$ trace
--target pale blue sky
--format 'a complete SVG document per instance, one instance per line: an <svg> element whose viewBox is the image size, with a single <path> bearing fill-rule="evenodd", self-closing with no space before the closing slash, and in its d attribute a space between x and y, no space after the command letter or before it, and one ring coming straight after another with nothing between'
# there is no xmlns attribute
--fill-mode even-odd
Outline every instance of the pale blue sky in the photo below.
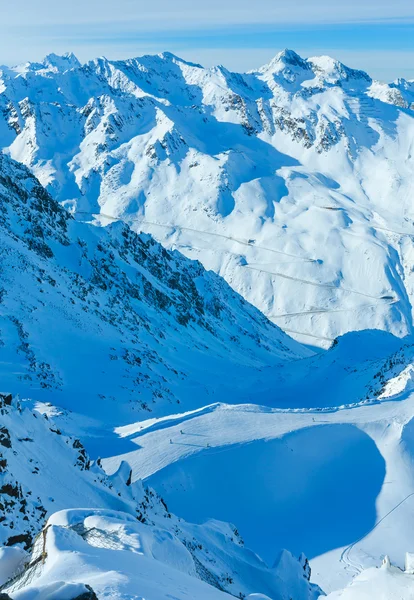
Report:
<svg viewBox="0 0 414 600"><path fill-rule="evenodd" d="M401 76L414 79L414 3L407 0L350 0L336 3L332 0L298 0L291 2L276 0L209 0L203 3L192 0L146 0L72 0L66 3L55 0L22 0L15 6L4 0L0 0L0 63L11 64L28 60L39 60L47 53L73 51L82 62L101 54L114 59L168 50L186 58L207 65L221 63L233 70L249 70L267 62L281 49L289 47L303 55L330 54L351 66L364 69L377 78L388 80Z"/></svg>

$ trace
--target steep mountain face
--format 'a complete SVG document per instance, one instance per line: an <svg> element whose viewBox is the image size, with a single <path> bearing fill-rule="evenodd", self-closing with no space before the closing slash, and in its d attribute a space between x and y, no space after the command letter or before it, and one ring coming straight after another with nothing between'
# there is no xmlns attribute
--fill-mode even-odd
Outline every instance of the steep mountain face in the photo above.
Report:
<svg viewBox="0 0 414 600"><path fill-rule="evenodd" d="M1 250L0 357L2 384L5 389L44 401L50 401L85 415L96 416L98 405L101 420L120 424L134 413L168 413L180 407L194 408L216 401L227 401L239 392L241 396L249 391L249 383L265 365L276 366L308 353L239 296L218 276L176 252L169 252L146 234L138 236L122 223L103 228L76 222L40 185L27 169L4 156L0 156L0 244Z"/></svg>
<svg viewBox="0 0 414 600"><path fill-rule="evenodd" d="M29 167L52 194L84 219L97 212L103 224L120 218L136 230L150 232L168 247L178 249L222 275L234 288L284 329L307 343L328 346L337 335L356 329L381 328L400 336L412 332L412 269L414 222L412 197L414 170L414 82L399 80L389 85L372 80L366 73L349 68L328 57L303 59L292 51L284 51L267 65L252 73L237 74L220 67L209 69L182 60L168 53L123 61L96 60L81 66L74 56L48 56L44 62L3 70L0 76L0 137L4 150Z"/></svg>
<svg viewBox="0 0 414 600"><path fill-rule="evenodd" d="M77 222L42 187L26 167L0 154L0 244L1 254L0 371L3 389L44 402L51 402L82 416L82 427L98 455L107 448L114 427L142 419L195 409L218 402L233 403L247 402L282 407L338 406L372 398L380 394L389 374L404 369L411 359L411 347L399 354L402 343L388 334L354 334L343 340L326 355L316 356L285 334L233 291L220 277L178 253L168 251L146 234L137 235L121 222L102 227ZM360 371L357 385L352 376L355 367ZM334 371L336 375L328 388L326 383ZM305 384L313 394L301 394Z"/></svg>
<svg viewBox="0 0 414 600"><path fill-rule="evenodd" d="M193 526L170 513L163 499L134 476L131 466L123 460L109 475L98 455L108 460L138 445L120 435L117 430L152 414L163 415L194 407L200 415L216 407L197 408L217 399L233 402L248 393L254 397L256 381L266 365L276 370L309 354L239 296L222 279L177 252L168 252L147 234L137 235L122 223L103 228L75 221L44 189L26 167L1 154L0 159L0 249L1 255L0 352L0 378L4 387L31 399L22 401L8 393L0 393L0 590L15 600L91 600L108 597L124 600L134 598L224 600L231 597L244 598L255 592L283 599L316 600L321 590L309 582L310 570L305 556L295 558L275 541L278 556L272 568L245 546L235 527L215 520ZM163 416L160 421L167 426L170 418ZM203 447L201 442L186 446Z"/></svg>

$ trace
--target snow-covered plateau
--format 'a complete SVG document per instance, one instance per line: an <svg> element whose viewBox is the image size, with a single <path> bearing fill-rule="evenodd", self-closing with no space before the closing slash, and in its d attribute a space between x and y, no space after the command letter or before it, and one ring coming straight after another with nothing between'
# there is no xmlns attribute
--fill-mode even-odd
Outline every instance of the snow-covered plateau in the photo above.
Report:
<svg viewBox="0 0 414 600"><path fill-rule="evenodd" d="M0 70L0 582L0 600L277 600L414 600L414 345L412 313L414 244L414 82L381 83L328 57L305 59L285 50L266 66L247 74L233 74L221 66L208 70L167 53L123 61L94 60L82 66L72 54Z"/></svg>

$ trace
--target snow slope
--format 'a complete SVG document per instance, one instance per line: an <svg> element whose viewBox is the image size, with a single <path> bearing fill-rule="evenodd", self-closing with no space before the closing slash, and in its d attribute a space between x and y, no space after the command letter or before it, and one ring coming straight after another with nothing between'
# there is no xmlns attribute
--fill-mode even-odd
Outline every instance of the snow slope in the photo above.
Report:
<svg viewBox="0 0 414 600"><path fill-rule="evenodd" d="M32 398L21 403L6 393L0 396L0 544L0 577L6 591L28 600L70 600L91 584L100 597L135 598L217 598L258 592L288 600L293 590L300 600L314 600L319 590L310 584L306 561L284 552L280 568L270 569L256 554L245 548L236 528L216 520L204 526L189 524L173 516L162 499L140 482L132 482L132 469L123 461L109 477L103 470L100 460L91 461L84 443L97 460L101 450L108 457L137 446L119 436L117 429L149 414L168 415L177 404L203 413L202 404L213 399L230 399L246 382L252 387L261 370L271 364L276 371L280 365L311 355L240 297L215 274L175 252L167 252L147 234L138 236L122 223L103 228L76 222L42 187L26 167L0 155L0 243L1 247L0 372L3 388ZM44 521L56 511L70 510L65 517L56 517L47 526ZM16 553L14 546L32 551L32 558ZM91 536L82 528L98 530Z"/></svg>
<svg viewBox="0 0 414 600"><path fill-rule="evenodd" d="M239 581L245 579L251 586L255 575L260 579L255 583L278 598L289 599L292 592L297 597L312 600L318 598L318 589L307 582L302 565L292 557L283 556L283 570L276 568L271 571L264 566L256 556L238 546L234 547L234 558L229 553L232 542L223 524L217 523L204 527L205 537L181 543L175 534L155 526L141 524L127 514L105 510L76 510L57 513L48 520L46 544L47 557L41 573L30 587L15 595L16 600L43 600L51 588L64 581L72 584L87 580L99 597L122 598L128 599L143 598L158 600L194 598L202 600L223 600L246 595ZM214 573L217 569L216 558L227 554L229 571L223 574L222 586ZM207 569L196 557L206 555ZM231 589L231 593L226 593L221 586ZM61 600L61 594L52 597Z"/></svg>
<svg viewBox="0 0 414 600"><path fill-rule="evenodd" d="M365 571L354 580L345 590L327 595L330 600L370 600L374 598L377 600L412 600L414 597L414 580L412 572L404 572L400 569L390 564L388 557L386 557L381 568L372 568Z"/></svg>
<svg viewBox="0 0 414 600"><path fill-rule="evenodd" d="M53 199L26 167L0 154L0 238L1 258L0 325L0 374L3 388L30 400L21 401L0 394L0 572L10 597L23 600L71 600L91 586L100 598L145 600L241 597L276 600L315 600L321 590L310 583L306 554L311 559L312 578L325 592L358 599L380 587L406 600L412 575L397 570L377 571L385 553L394 564L401 568L414 536L412 524L414 439L413 338L397 338L390 332L367 330L341 335L328 351L315 354L290 338L232 290L221 278L175 251L167 251L147 234L137 235L122 222L103 226L78 222ZM61 67L57 59L45 70L54 76Z"/></svg>
<svg viewBox="0 0 414 600"><path fill-rule="evenodd" d="M48 195L26 168L0 155L0 233L2 280L0 290L0 372L5 390L56 404L93 419L98 404L100 421L119 425L132 414L175 411L178 405L193 408L215 401L227 401L265 366L276 366L310 353L269 322L258 310L249 305L215 274L206 272L200 264L187 259L177 252L167 252L148 235L137 236L121 223L104 228L78 223ZM92 422L85 420L85 427L91 428Z"/></svg>
<svg viewBox="0 0 414 600"><path fill-rule="evenodd" d="M288 600L293 590L301 600L317 600L318 588L309 584L304 561L300 562L288 553L283 554L283 570L277 568L269 569L259 557L246 548L234 527L218 521L212 521L203 526L187 523L171 514L163 500L140 482L131 482L130 469L125 463L109 478L98 463L90 460L80 441L67 436L59 429L55 420L31 409L29 404L15 399L0 405L2 423L0 442L1 451L0 500L1 511L0 544L6 544L0 551L0 586L16 600L71 600L83 591L83 584L89 584L100 598L164 600L172 597L184 600L189 598L220 599L256 591ZM31 547L31 555L24 552Z"/></svg>
<svg viewBox="0 0 414 600"><path fill-rule="evenodd" d="M409 388L386 400L333 409L273 409L249 405L232 406L222 405L181 422L178 418L168 426L147 428L141 423L142 431L130 435L137 445L136 451L103 460L104 468L111 474L123 460L132 467L132 479L143 478L163 496L172 510L185 518L199 522L209 518L231 519L249 545L271 564L284 545L297 554L301 550L311 559L312 577L326 592L339 589L365 568L379 565L384 554L389 554L394 564L403 567L405 552L412 551L413 529L411 515L414 501L413 456L413 426L414 396Z"/></svg>
<svg viewBox="0 0 414 600"><path fill-rule="evenodd" d="M138 231L148 231L170 248L176 248L222 275L240 293L285 330L308 344L327 347L341 333L353 330L379 328L400 336L412 332L412 270L414 219L412 204L414 172L414 140L413 82L399 80L389 85L372 80L366 73L351 69L329 57L303 59L288 49L258 70L247 74L232 73L220 66L208 70L167 53L115 62L100 58L81 66L73 55L63 57L49 56L41 63L33 63L0 72L0 137L4 151L30 167L51 193L85 220L91 212L106 215L102 223L121 218Z"/></svg>

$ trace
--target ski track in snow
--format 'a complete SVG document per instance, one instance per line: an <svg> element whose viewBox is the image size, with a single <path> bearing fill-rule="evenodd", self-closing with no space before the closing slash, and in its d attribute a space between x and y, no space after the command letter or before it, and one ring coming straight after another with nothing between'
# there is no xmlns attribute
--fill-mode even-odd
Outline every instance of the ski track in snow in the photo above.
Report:
<svg viewBox="0 0 414 600"><path fill-rule="evenodd" d="M383 303L379 302L371 304L364 304L347 308L337 309L317 309L306 311L293 313L289 313L277 315L265 315L270 319L286 318L291 317L312 314L342 312L350 312L383 305L383 304L394 304L399 300L385 301L384 299ZM286 329L283 330L287 331Z"/></svg>
<svg viewBox="0 0 414 600"><path fill-rule="evenodd" d="M102 213L92 213L84 211L76 211L76 214L89 215L96 218L103 217L112 221L137 222L143 225L157 226L168 229L173 229L192 232L222 238L245 246L278 254L306 262L317 263L317 259L309 258L291 254L283 251L272 248L262 246L258 244L222 234L205 230L200 230L175 224L163 224L140 219L139 218L121 217L116 217Z"/></svg>
<svg viewBox="0 0 414 600"><path fill-rule="evenodd" d="M301 336L311 337L312 338L325 341L332 343L334 340L334 338L329 338L325 336L320 336L308 332L304 332L284 327L283 329L286 333ZM275 318L273 317L268 317L271 321Z"/></svg>
<svg viewBox="0 0 414 600"><path fill-rule="evenodd" d="M387 301L381 297L376 297L357 290L354 290L331 284L311 281L287 275L280 272L272 271L248 264L239 266L245 268L307 285L343 292L381 301L374 304L356 306L356 307L332 309L318 309L300 312L296 312L279 315L270 315L265 313L270 320L274 320L287 317L295 317L314 314L328 314L357 311L378 306L391 305L398 302L397 298ZM180 226L175 224L162 224L136 218L126 218L116 217L103 213L92 213L85 211L78 211L74 214L92 216L96 218L102 217L111 221L139 222L144 225L157 226L168 229L175 229L181 231L187 231L217 237L238 243L245 246L286 256L297 260L306 262L317 263L317 260L287 253L282 251L262 246L253 242L246 241L233 237L209 231L204 231L192 228ZM309 337L326 342L332 342L334 338L301 331L296 329L283 327L285 332L293 335ZM198 248L196 248L193 243L190 248L194 250ZM223 250L231 254L237 254L227 250Z"/></svg>
<svg viewBox="0 0 414 600"><path fill-rule="evenodd" d="M345 563L347 567L350 567L354 574L360 574L364 569L363 565L353 562L350 557L351 552L355 547L359 543L367 536L365 534L364 536L355 541L343 550L340 557L341 562ZM368 533L367 535L371 534L378 526L382 523L393 513L409 499L414 496L414 492L411 492L399 502L382 517L378 520Z"/></svg>
<svg viewBox="0 0 414 600"><path fill-rule="evenodd" d="M294 281L312 286L324 288L333 289L339 291L358 295L377 300L381 300L381 298L370 295L363 292L342 287L331 284L325 283L316 282L295 277L291 276L278 272L261 269L248 265L244 265L245 268L261 272L267 273L271 275Z"/></svg>
<svg viewBox="0 0 414 600"><path fill-rule="evenodd" d="M184 231L189 231L213 236L222 238L250 247L261 250L267 251L297 259L306 262L317 263L317 259L303 257L287 253L286 252L262 246L253 242L244 241L240 239L222 234L208 231L204 231L178 225L157 223L139 219L135 219L110 216L104 213L89 213L85 211L78 211L74 214L90 215L96 218L103 217L112 221L138 222L145 225L158 226L169 229L176 229ZM326 288L363 296L372 299L381 300L381 297L377 297L358 291L326 283L316 282L291 276L278 272L261 269L257 267L249 265L242 265L243 267L283 278L312 286ZM336 311L332 310L318 311L319 312L341 312L342 308ZM303 314L305 313L292 313L292 315Z"/></svg>

